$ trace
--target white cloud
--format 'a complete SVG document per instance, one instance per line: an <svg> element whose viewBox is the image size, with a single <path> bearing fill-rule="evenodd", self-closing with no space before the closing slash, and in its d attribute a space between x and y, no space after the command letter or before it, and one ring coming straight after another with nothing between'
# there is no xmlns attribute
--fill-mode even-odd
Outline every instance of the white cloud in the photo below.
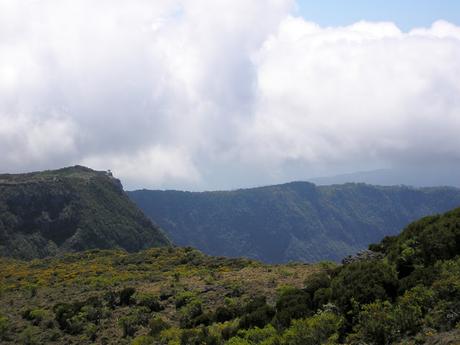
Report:
<svg viewBox="0 0 460 345"><path fill-rule="evenodd" d="M75 125L71 119L63 115L53 114L44 118L33 118L23 114L15 114L9 116L4 114L1 116L0 129L0 145L2 153L2 160L13 165L20 170L33 166L40 170L51 166L43 165L43 162L51 162L54 160L60 161L69 155L73 155L76 150L76 136L77 130ZM58 167L55 164L50 167Z"/></svg>
<svg viewBox="0 0 460 345"><path fill-rule="evenodd" d="M297 159L314 165L347 165L351 162L358 166L364 162L379 162L383 164L397 164L410 160L424 160L440 155L449 161L460 158L460 148L457 134L460 129L460 40L456 37L460 32L460 28L443 22L433 24L431 29L402 33L392 23L358 23L348 27L332 28L322 28L297 18L288 17L282 21L278 33L267 39L257 58L258 80L258 100L252 125L248 127L247 137L254 152L245 152L250 157L256 154L270 160L277 159L282 164L285 159Z"/></svg>
<svg viewBox="0 0 460 345"><path fill-rule="evenodd" d="M156 1L52 1L0 0L0 155L0 169L9 171L46 168L82 163L101 169L111 169L130 187L222 188L276 182L320 174L438 160L459 163L460 147L457 135L460 129L460 27L442 21L404 34L394 24L360 22L350 26L323 28L290 15L295 4L289 0L224 1L186 0Z"/></svg>
<svg viewBox="0 0 460 345"><path fill-rule="evenodd" d="M85 158L81 163L99 170L105 170L109 169L115 171L124 178L123 182L129 185L154 185L160 181L164 181L172 186L186 182L193 182L198 183L200 180L200 174L185 150L177 148L169 148L157 146L145 149L139 152L124 154L114 154L106 156L93 156Z"/></svg>

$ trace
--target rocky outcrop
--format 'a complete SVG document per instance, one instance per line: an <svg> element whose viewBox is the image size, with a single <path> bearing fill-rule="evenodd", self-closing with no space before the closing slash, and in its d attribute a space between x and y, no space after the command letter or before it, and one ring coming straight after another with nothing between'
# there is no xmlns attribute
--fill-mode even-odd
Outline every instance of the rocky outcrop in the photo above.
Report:
<svg viewBox="0 0 460 345"><path fill-rule="evenodd" d="M346 265L352 263L361 261L378 260L383 258L384 254L377 252L369 250L362 250L353 255L350 255L346 257L342 260L342 264Z"/></svg>

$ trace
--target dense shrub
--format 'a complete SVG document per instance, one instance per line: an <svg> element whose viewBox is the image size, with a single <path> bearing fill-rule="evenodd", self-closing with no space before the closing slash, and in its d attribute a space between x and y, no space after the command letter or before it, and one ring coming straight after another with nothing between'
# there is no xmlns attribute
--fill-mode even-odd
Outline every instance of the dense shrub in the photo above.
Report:
<svg viewBox="0 0 460 345"><path fill-rule="evenodd" d="M185 330L183 331L180 340L180 345L202 345L204 344L209 345L218 345L218 340L216 336L210 335L206 328L202 328L198 329Z"/></svg>
<svg viewBox="0 0 460 345"><path fill-rule="evenodd" d="M197 300L193 300L184 307L181 309L181 313L180 324L182 328L189 328L194 326L195 324L195 319L203 314L202 305L201 301Z"/></svg>
<svg viewBox="0 0 460 345"><path fill-rule="evenodd" d="M45 310L38 308L36 309L28 310L23 313L23 317L28 320L31 321L34 326L38 326L41 322L47 318L49 318L49 313Z"/></svg>
<svg viewBox="0 0 460 345"><path fill-rule="evenodd" d="M238 331L237 336L232 338L226 345L253 344L262 344L266 345L279 343L279 338L277 330L271 325L261 328L256 327L246 330L242 330Z"/></svg>
<svg viewBox="0 0 460 345"><path fill-rule="evenodd" d="M36 345L40 344L39 339L38 341L41 332L39 328L35 326L30 326L29 324L19 335L19 340L22 345Z"/></svg>
<svg viewBox="0 0 460 345"><path fill-rule="evenodd" d="M449 260L455 258L460 252L460 209L456 209L441 216L434 216L426 217L409 225L400 235L387 241L382 246L389 259L396 264L400 279L404 278L413 272L417 267L422 266L426 267L434 265L439 260Z"/></svg>
<svg viewBox="0 0 460 345"><path fill-rule="evenodd" d="M133 296L135 292L135 289L131 287L127 287L120 291L119 296L120 301L120 305L129 305L135 303L135 298L134 300Z"/></svg>
<svg viewBox="0 0 460 345"><path fill-rule="evenodd" d="M248 329L253 327L257 327L262 328L269 323L270 323L276 313L274 308L266 304L260 306L256 309L247 313L242 316L239 322L239 329Z"/></svg>
<svg viewBox="0 0 460 345"><path fill-rule="evenodd" d="M175 298L175 303L176 309L179 309L186 305L190 302L195 299L195 294L192 292L188 291L184 291L184 292L177 294L177 296Z"/></svg>
<svg viewBox="0 0 460 345"><path fill-rule="evenodd" d="M314 293L312 301L312 306L315 310L330 302L332 295L332 289L330 288L318 288Z"/></svg>
<svg viewBox="0 0 460 345"><path fill-rule="evenodd" d="M143 336L139 336L134 339L131 343L131 345L153 345L155 344L155 340L152 336L148 336L144 335Z"/></svg>
<svg viewBox="0 0 460 345"><path fill-rule="evenodd" d="M217 322L223 322L231 320L235 317L236 317L236 313L231 309L227 307L223 306L221 306L217 308L214 314L214 320Z"/></svg>
<svg viewBox="0 0 460 345"><path fill-rule="evenodd" d="M86 301L69 303L60 303L54 306L53 310L55 314L55 319L61 329L70 334L76 335L82 333L87 327L93 327L87 324L90 323L99 324L101 319L108 316L107 312L103 308L101 300L94 297L90 297ZM29 317L33 317L33 310L28 312Z"/></svg>
<svg viewBox="0 0 460 345"><path fill-rule="evenodd" d="M307 319L295 320L292 323L291 327L287 330L283 336L282 343L284 345L315 345L328 343L332 343L338 340L338 332L342 324L342 320L340 316L330 312L320 312L315 315Z"/></svg>
<svg viewBox="0 0 460 345"><path fill-rule="evenodd" d="M150 331L150 335L155 336L159 334L164 330L169 328L170 326L167 322L163 320L164 319L158 316L157 316L150 319L148 324L149 326Z"/></svg>
<svg viewBox="0 0 460 345"><path fill-rule="evenodd" d="M384 302L378 301L364 306L359 315L359 321L355 329L356 333L349 338L353 341L359 340L376 345L388 345L394 343L392 342L398 338L398 326L395 319L393 311L393 307L390 302L386 301Z"/></svg>
<svg viewBox="0 0 460 345"><path fill-rule="evenodd" d="M323 288L327 288L330 286L331 282L331 278L328 272L324 271L320 271L313 274L309 276L307 280L305 281L305 285L304 290L310 294L311 295L312 295L319 289Z"/></svg>
<svg viewBox="0 0 460 345"><path fill-rule="evenodd" d="M131 337L135 334L139 327L139 322L136 316L134 315L128 315L130 316L125 316L120 318L118 322L118 323L122 330L122 336L125 337Z"/></svg>
<svg viewBox="0 0 460 345"><path fill-rule="evenodd" d="M312 309L311 311L312 303L311 298L309 293L299 289L290 289L283 292L278 298L276 302L276 316L274 322L278 327L283 328L288 327L293 319L300 319L312 314Z"/></svg>
<svg viewBox="0 0 460 345"><path fill-rule="evenodd" d="M112 309L116 307L117 303L117 295L114 291L110 290L104 294L103 299L106 303L108 307L112 308Z"/></svg>
<svg viewBox="0 0 460 345"><path fill-rule="evenodd" d="M163 310L163 308L159 301L158 297L152 294L147 293L143 293L141 294L136 294L135 296L135 300L136 300L138 305L147 307L148 308L153 312L158 312L162 310Z"/></svg>
<svg viewBox="0 0 460 345"><path fill-rule="evenodd" d="M353 308L353 301L361 305L371 303L377 299L384 300L392 300L396 298L398 287L398 282L395 270L389 265L381 261L364 261L362 262L356 262L342 267L338 275L333 279L331 284L333 301L340 307L342 311L347 312Z"/></svg>
<svg viewBox="0 0 460 345"><path fill-rule="evenodd" d="M55 315L55 319L62 330L69 330L70 328L70 324L69 320L71 320L79 311L81 307L82 306L78 303L72 303L74 304L66 303L59 303L53 308Z"/></svg>
<svg viewBox="0 0 460 345"><path fill-rule="evenodd" d="M255 311L258 309L267 305L266 302L266 297L264 296L257 296L253 298L250 301L244 305L243 309L245 313L250 313Z"/></svg>
<svg viewBox="0 0 460 345"><path fill-rule="evenodd" d="M6 340L8 335L10 324L10 322L8 318L7 317L0 314L0 340Z"/></svg>

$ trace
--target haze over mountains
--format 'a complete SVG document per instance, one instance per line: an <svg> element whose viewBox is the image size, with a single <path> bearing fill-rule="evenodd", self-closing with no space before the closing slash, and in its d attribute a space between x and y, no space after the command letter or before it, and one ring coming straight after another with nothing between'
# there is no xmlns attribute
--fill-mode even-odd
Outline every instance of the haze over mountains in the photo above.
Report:
<svg viewBox="0 0 460 345"><path fill-rule="evenodd" d="M307 179L316 184L322 185L341 184L350 182L371 184L378 185L406 185L419 187L436 186L449 186L460 187L460 167L444 167L436 165L432 167L415 168L381 169L328 176Z"/></svg>
<svg viewBox="0 0 460 345"><path fill-rule="evenodd" d="M338 260L382 239L385 235L395 235L407 224L421 217L449 210L460 205L460 190L452 187L426 188L415 188L403 186L384 187L361 184L350 184L326 186L319 186L306 182L295 182L284 184L243 190L211 192L151 191L145 189L127 193L148 216L160 225L175 244L192 246L212 255L243 256L270 262Z"/></svg>

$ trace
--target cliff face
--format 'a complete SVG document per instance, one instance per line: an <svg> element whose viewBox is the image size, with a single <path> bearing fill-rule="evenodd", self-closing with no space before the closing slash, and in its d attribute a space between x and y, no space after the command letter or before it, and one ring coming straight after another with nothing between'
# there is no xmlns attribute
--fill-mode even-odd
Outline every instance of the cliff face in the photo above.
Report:
<svg viewBox="0 0 460 345"><path fill-rule="evenodd" d="M8 174L0 175L0 255L28 259L47 256L69 251L77 251L95 248L120 248L133 251L155 246L168 245L169 241L158 227L151 223L129 199L124 192L120 181L105 172L96 171L79 166L57 170L25 174Z"/></svg>

